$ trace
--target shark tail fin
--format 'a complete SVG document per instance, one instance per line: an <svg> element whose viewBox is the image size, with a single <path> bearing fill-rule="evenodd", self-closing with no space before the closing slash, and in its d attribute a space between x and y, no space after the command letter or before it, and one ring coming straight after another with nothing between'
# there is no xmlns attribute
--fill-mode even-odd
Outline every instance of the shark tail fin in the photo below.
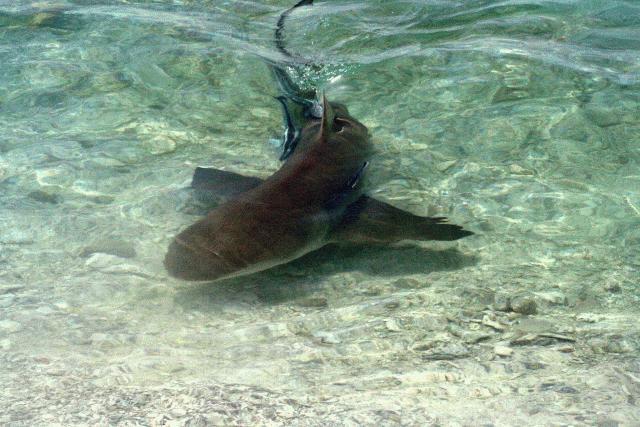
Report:
<svg viewBox="0 0 640 427"><path fill-rule="evenodd" d="M306 63L307 61L293 55L286 49L284 38L284 34L285 22L287 18L296 8L313 4L313 0L301 0L281 14L278 20L275 33L275 40L276 46L281 53L286 57L290 59L296 60L299 62Z"/></svg>
<svg viewBox="0 0 640 427"><path fill-rule="evenodd" d="M403 240L411 240L426 241L430 240L449 241L455 240L475 234L458 225L446 223L446 217L420 217L385 203L365 196L363 196L348 207L342 221L334 230L334 239L356 243L391 243Z"/></svg>

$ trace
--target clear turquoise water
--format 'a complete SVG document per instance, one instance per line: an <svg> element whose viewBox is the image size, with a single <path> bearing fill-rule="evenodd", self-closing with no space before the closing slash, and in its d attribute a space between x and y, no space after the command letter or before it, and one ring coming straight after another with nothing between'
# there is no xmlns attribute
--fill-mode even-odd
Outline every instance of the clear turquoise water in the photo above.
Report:
<svg viewBox="0 0 640 427"><path fill-rule="evenodd" d="M209 165L263 178L276 170L281 121L275 86L261 57L279 59L271 41L275 21L291 1L256 1L136 1L0 2L0 317L1 379L10 385L1 397L10 409L0 422L43 423L58 401L61 423L113 422L107 398L85 419L62 399L107 390L107 397L146 389L181 390L187 385L242 384L281 393L325 412L299 412L312 424L328 414L357 423L396 422L375 412L381 408L398 414L403 423L529 422L544 425L555 423L640 423L633 395L640 392L640 333L637 323L640 290L640 4L633 1L326 1L292 14L287 30L290 49L325 66L297 77L301 83L322 87L330 99L342 102L371 130L377 151L369 173L374 196L421 215L445 215L479 234L452 245L408 244L393 248L331 248L269 272L214 285L183 284L167 277L160 262L174 233L199 218L187 186L195 165ZM538 313L526 315L500 310L500 300L522 296L535 299ZM48 403L28 412L19 405L35 395L50 396ZM535 333L562 336L523 343L517 339ZM514 353L498 356L495 347L506 343ZM487 326L483 318L503 323L503 329ZM70 386L69 378L90 388L92 392ZM460 414L462 403L473 409ZM224 422L239 423L231 414Z"/></svg>

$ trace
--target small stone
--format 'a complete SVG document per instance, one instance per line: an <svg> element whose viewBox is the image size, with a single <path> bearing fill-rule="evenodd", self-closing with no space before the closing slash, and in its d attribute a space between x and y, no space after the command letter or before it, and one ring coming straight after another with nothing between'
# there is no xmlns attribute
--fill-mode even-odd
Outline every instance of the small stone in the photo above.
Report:
<svg viewBox="0 0 640 427"><path fill-rule="evenodd" d="M92 196L88 196L90 200L94 203L101 204L109 204L111 203L116 199L112 196L107 195L103 195L97 194L99 195Z"/></svg>
<svg viewBox="0 0 640 427"><path fill-rule="evenodd" d="M175 140L170 138L165 135L157 135L147 140L146 140L144 145L148 148L151 154L157 155L170 153L176 150L177 145Z"/></svg>
<svg viewBox="0 0 640 427"><path fill-rule="evenodd" d="M12 333L20 331L22 329L22 325L18 322L10 320L3 320L1 321L0 322L0 330L3 330L8 333Z"/></svg>
<svg viewBox="0 0 640 427"><path fill-rule="evenodd" d="M398 332L403 331L401 327L398 323L396 319L387 319L385 322L386 329L392 332Z"/></svg>
<svg viewBox="0 0 640 427"><path fill-rule="evenodd" d="M570 394L575 394L579 392L574 388L570 386L563 386L559 388L558 388L557 392L561 393Z"/></svg>
<svg viewBox="0 0 640 427"><path fill-rule="evenodd" d="M559 341L574 342L576 341L575 337L551 332L543 332L538 335L543 338L550 338Z"/></svg>
<svg viewBox="0 0 640 427"><path fill-rule="evenodd" d="M97 343L105 341L108 339L108 335L103 333L96 333L98 332L94 333L90 336L90 341L91 339L92 343Z"/></svg>
<svg viewBox="0 0 640 427"><path fill-rule="evenodd" d="M528 315L537 313L537 304L535 300L531 297L527 296L523 296L521 297L514 297L511 301L511 308L514 312Z"/></svg>
<svg viewBox="0 0 640 427"><path fill-rule="evenodd" d="M533 172L522 167L516 164L511 164L509 168L509 169L512 174L519 175L533 175Z"/></svg>
<svg viewBox="0 0 640 427"><path fill-rule="evenodd" d="M88 160L91 164L96 165L102 167L112 167L119 168L124 166L125 164L122 162L116 159L108 157L94 157Z"/></svg>
<svg viewBox="0 0 640 427"><path fill-rule="evenodd" d="M473 389L472 389L470 393L475 398L485 399L493 396L492 392L487 388L483 387L478 387Z"/></svg>
<svg viewBox="0 0 640 427"><path fill-rule="evenodd" d="M152 413L153 414L149 414L149 417L153 419L152 420L151 425L158 426L162 426L168 424L166 423L170 421L170 418L166 415L162 414L158 414Z"/></svg>
<svg viewBox="0 0 640 427"><path fill-rule="evenodd" d="M636 351L635 346L631 344L628 340L618 335L613 335L602 338L591 341L591 346L595 353L600 353L604 352L607 353L618 353L616 354L632 353Z"/></svg>
<svg viewBox="0 0 640 427"><path fill-rule="evenodd" d="M55 311L55 310L48 306L42 306L35 310L38 314L47 315L54 313Z"/></svg>
<svg viewBox="0 0 640 427"><path fill-rule="evenodd" d="M511 298L507 293L503 292L499 292L495 294L494 299L493 306L495 310L505 312L510 311L511 307Z"/></svg>
<svg viewBox="0 0 640 427"><path fill-rule="evenodd" d="M118 274L125 274L136 275L146 277L151 277L151 275L143 270L139 266L132 264L124 263L123 258L109 254L99 253L94 253L85 261L85 267L105 273Z"/></svg>
<svg viewBox="0 0 640 427"><path fill-rule="evenodd" d="M6 294L0 296L0 307L6 308L7 307L11 306L14 302L16 297L12 294Z"/></svg>
<svg viewBox="0 0 640 427"><path fill-rule="evenodd" d="M526 345L535 345L544 346L553 345L558 343L558 341L571 342L575 342L575 338L570 336L551 333L546 333L531 333L520 335L515 337L510 340L510 344L519 346Z"/></svg>
<svg viewBox="0 0 640 427"><path fill-rule="evenodd" d="M453 166L457 163L457 160L451 160L447 161L441 162L436 165L436 169L441 172L444 172Z"/></svg>
<svg viewBox="0 0 640 427"><path fill-rule="evenodd" d="M581 313L576 316L576 320L580 322L591 323L596 323L599 319L599 318L596 314L592 313Z"/></svg>
<svg viewBox="0 0 640 427"><path fill-rule="evenodd" d="M505 326L497 321L490 318L489 316L485 315L482 320L481 324L489 327L497 331L503 332L506 328Z"/></svg>
<svg viewBox="0 0 640 427"><path fill-rule="evenodd" d="M56 204L59 203L60 199L59 195L49 193L41 190L37 190L29 193L28 197L34 200L44 203Z"/></svg>
<svg viewBox="0 0 640 427"><path fill-rule="evenodd" d="M115 197L101 192L95 189L95 183L83 180L75 180L69 189L79 195L86 198L92 202L100 204L107 204L112 203L115 199Z"/></svg>
<svg viewBox="0 0 640 427"><path fill-rule="evenodd" d="M204 415L206 424L204 425L223 425L225 424L225 420L223 416L219 414L210 414Z"/></svg>
<svg viewBox="0 0 640 427"><path fill-rule="evenodd" d="M557 291L550 291L546 292L535 292L536 297L549 304L554 305L567 305L568 301L567 297L561 292Z"/></svg>
<svg viewBox="0 0 640 427"><path fill-rule="evenodd" d="M427 351L422 357L425 360L450 360L467 357L470 355L469 349L461 344L453 342L454 343L442 343Z"/></svg>
<svg viewBox="0 0 640 427"><path fill-rule="evenodd" d="M186 415L187 413L187 411L182 408L175 408L171 409L171 415L172 415L176 417L182 417Z"/></svg>
<svg viewBox="0 0 640 427"><path fill-rule="evenodd" d="M319 308L326 307L328 306L328 302L326 298L318 296L319 297L311 297L300 300L297 303L299 306L313 308Z"/></svg>
<svg viewBox="0 0 640 427"><path fill-rule="evenodd" d="M426 351L431 349L435 346L437 345L437 341L431 340L427 340L425 341L419 341L412 344L410 348L413 351Z"/></svg>
<svg viewBox="0 0 640 427"><path fill-rule="evenodd" d="M612 108L601 107L597 107L589 105L584 109L585 117L595 124L600 127L607 127L616 125L622 123L622 119L616 110Z"/></svg>
<svg viewBox="0 0 640 427"><path fill-rule="evenodd" d="M482 287L469 286L464 288L459 291L459 295L465 299L465 305L468 309L475 308L478 310L482 310L487 306L495 302L495 292L494 290Z"/></svg>
<svg viewBox="0 0 640 427"><path fill-rule="evenodd" d="M33 15L29 21L29 24L34 27L37 27L45 25L49 22L55 19L56 15L52 13L48 12L41 12Z"/></svg>
<svg viewBox="0 0 640 427"><path fill-rule="evenodd" d="M511 344L516 345L529 345L533 344L536 339L538 339L538 335L533 333L531 334L526 334L514 337L510 342Z"/></svg>
<svg viewBox="0 0 640 427"><path fill-rule="evenodd" d="M329 332L321 331L314 334L314 338L315 336L321 343L326 344L338 344L341 342L338 337L334 334Z"/></svg>
<svg viewBox="0 0 640 427"><path fill-rule="evenodd" d="M79 256L85 258L95 253L101 253L114 255L123 258L133 258L137 255L134 246L129 242L123 240L108 238L95 240L94 242L82 249Z"/></svg>
<svg viewBox="0 0 640 427"><path fill-rule="evenodd" d="M264 108L253 108L251 109L250 110L250 114L257 118L267 118L271 116L271 112L268 110Z"/></svg>
<svg viewBox="0 0 640 427"><path fill-rule="evenodd" d="M504 357L510 357L513 353L513 349L507 346L503 345L496 345L494 348L494 353L499 356Z"/></svg>
<svg viewBox="0 0 640 427"><path fill-rule="evenodd" d="M607 291L611 293L620 293L622 290L621 286L616 282L610 281L609 281L605 284L604 289Z"/></svg>
<svg viewBox="0 0 640 427"><path fill-rule="evenodd" d="M620 427L621 424L617 420L603 416L599 417L596 425L599 427Z"/></svg>
<svg viewBox="0 0 640 427"><path fill-rule="evenodd" d="M384 306L387 310L394 310L400 307L400 302L396 301L392 301L385 303Z"/></svg>
<svg viewBox="0 0 640 427"><path fill-rule="evenodd" d="M0 243L9 244L30 244L34 242L34 240L31 234L23 230L12 228L5 227L4 229L0 229Z"/></svg>
<svg viewBox="0 0 640 427"><path fill-rule="evenodd" d="M522 317L520 314L520 319L513 324L514 329L522 333L535 333L533 334L546 333L552 331L556 329L556 323L552 321L545 319L541 319L529 317Z"/></svg>
<svg viewBox="0 0 640 427"><path fill-rule="evenodd" d="M391 283L392 286L402 289L412 289L428 287L430 283L421 281L411 278L401 278Z"/></svg>
<svg viewBox="0 0 640 427"><path fill-rule="evenodd" d="M11 293L15 293L23 289L25 287L22 285L11 285L4 287L0 286L0 295L10 294Z"/></svg>
<svg viewBox="0 0 640 427"><path fill-rule="evenodd" d="M482 333L483 332L466 331L461 337L465 343L470 344L475 344L481 342L486 341L492 338L493 336L492 334Z"/></svg>
<svg viewBox="0 0 640 427"><path fill-rule="evenodd" d="M522 88L517 88L506 86L501 86L494 94L490 103L494 104L503 102L514 101L529 97L529 93L527 92L526 87Z"/></svg>
<svg viewBox="0 0 640 427"><path fill-rule="evenodd" d="M473 162L470 162L466 163L463 169L465 173L472 174L476 174L481 170L481 166L477 163Z"/></svg>
<svg viewBox="0 0 640 427"><path fill-rule="evenodd" d="M360 291L363 295L368 296L377 296L382 294L384 290L380 287L376 286L368 286L367 287L363 287Z"/></svg>
<svg viewBox="0 0 640 427"><path fill-rule="evenodd" d="M185 425L189 427L206 427L214 424L211 424L204 415L199 414L189 417L189 419L185 420ZM222 423L218 424L214 425L222 425Z"/></svg>
<svg viewBox="0 0 640 427"><path fill-rule="evenodd" d="M546 368L548 366L544 363L539 361L527 361L523 363L524 367L529 370L541 370ZM553 384L549 385L542 384L544 385L542 386L548 388L552 386L553 386Z"/></svg>
<svg viewBox="0 0 640 427"><path fill-rule="evenodd" d="M54 302L54 306L59 309L62 310L67 310L70 308L69 304L65 301L60 301L55 303Z"/></svg>

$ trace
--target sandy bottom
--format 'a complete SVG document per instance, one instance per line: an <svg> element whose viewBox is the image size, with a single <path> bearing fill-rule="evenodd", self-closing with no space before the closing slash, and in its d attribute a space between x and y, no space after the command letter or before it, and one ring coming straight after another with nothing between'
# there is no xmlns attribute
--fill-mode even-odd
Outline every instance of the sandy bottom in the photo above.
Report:
<svg viewBox="0 0 640 427"><path fill-rule="evenodd" d="M164 218L140 215L142 207L162 206L187 190L160 188L147 189L147 200L115 206L89 203L74 209L62 201L3 220L32 224L3 234L3 269L0 275L0 319L2 425L483 425L637 425L640 421L637 399L640 394L639 330L636 313L628 306L634 292L633 271L620 265L613 270L605 259L578 251L563 258L508 266L519 256L486 243L490 237L479 235L451 245L405 244L394 247L327 247L289 265L247 277L214 284L184 284L168 278L159 264L172 232L158 233L173 218L196 218L199 208L186 194L182 211L167 210ZM545 243L529 240L521 250L536 254ZM93 230L89 241L78 240L78 223ZM582 274L559 274L577 266L583 266ZM81 215L89 207L94 215Z"/></svg>

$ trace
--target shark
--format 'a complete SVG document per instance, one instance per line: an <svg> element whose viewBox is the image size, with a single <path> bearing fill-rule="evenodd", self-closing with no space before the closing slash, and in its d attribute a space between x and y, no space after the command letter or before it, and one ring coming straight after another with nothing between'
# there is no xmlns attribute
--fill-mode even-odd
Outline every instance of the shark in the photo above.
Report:
<svg viewBox="0 0 640 427"><path fill-rule="evenodd" d="M452 241L474 234L460 226L448 223L446 217L421 217L366 195L365 180L374 149L367 127L351 115L345 105L330 101L323 95L321 101L315 101L315 90L302 90L293 81L281 65L271 63L270 67L283 94L276 99L282 104L285 128L281 167L269 177L262 179L212 168L197 167L190 185L197 191L217 199L219 204L204 217L179 233L170 244L164 259L165 268L172 277L189 281L217 281L255 273L292 261L329 244L389 244L407 240L426 241L431 240ZM281 15L276 32L276 44L283 54L290 56L282 40L285 19L295 8L311 4L313 0L302 0Z"/></svg>
<svg viewBox="0 0 640 427"><path fill-rule="evenodd" d="M374 149L366 127L350 115L346 107L340 104L332 104L323 96L323 113L321 119L312 119L303 127L295 150L275 173L264 180L211 168L197 168L192 183L194 188L220 194L225 201L201 219L178 234L171 242L163 263L171 276L184 280L195 281L215 281L255 273L291 261L331 243L393 243L405 240L437 240L450 241L474 234L460 226L447 223L445 217L421 217L365 195L364 179Z"/></svg>

